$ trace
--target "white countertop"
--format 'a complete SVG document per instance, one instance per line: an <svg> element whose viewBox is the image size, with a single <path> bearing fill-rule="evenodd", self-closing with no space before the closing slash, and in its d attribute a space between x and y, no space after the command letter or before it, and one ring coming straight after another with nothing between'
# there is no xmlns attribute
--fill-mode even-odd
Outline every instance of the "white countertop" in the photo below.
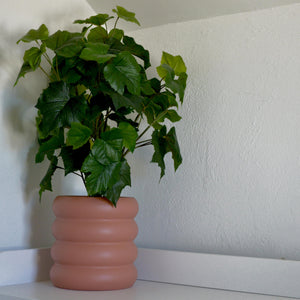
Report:
<svg viewBox="0 0 300 300"><path fill-rule="evenodd" d="M201 299L206 300L227 300L246 300L291 299L289 298L263 295L210 289L180 285L162 283L138 280L133 287L125 290L92 292L66 290L53 287L50 281L44 281L25 284L5 286L0 287L0 300L56 300L92 300L96 299L111 300L174 300L180 299L187 300Z"/></svg>

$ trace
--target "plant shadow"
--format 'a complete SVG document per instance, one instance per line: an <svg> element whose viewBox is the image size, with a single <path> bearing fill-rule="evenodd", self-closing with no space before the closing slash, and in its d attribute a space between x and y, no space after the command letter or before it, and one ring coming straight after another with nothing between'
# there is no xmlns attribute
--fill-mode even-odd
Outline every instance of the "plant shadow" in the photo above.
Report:
<svg viewBox="0 0 300 300"><path fill-rule="evenodd" d="M16 33L5 35L5 25L0 24L2 29L1 37L3 41L0 46L0 63L1 67L0 74L0 108L2 125L1 132L2 138L5 145L1 150L11 157L13 162L12 169L20 170L14 175L20 177L13 180L21 185L14 189L21 189L18 198L23 198L15 200L20 202L20 210L24 207L24 211L20 212L24 217L23 223L26 228L23 243L25 248L31 248L48 247L52 242L51 225L54 219L51 208L55 195L49 193L45 193L42 203L39 203L39 183L45 174L48 167L48 163L35 164L35 154L38 148L35 126L35 120L36 110L34 106L42 89L46 86L46 81L42 79L41 73L33 74L29 74L25 80L21 78L17 86L14 87L14 83L22 63L22 54L29 45L15 45L20 35ZM57 193L61 193L61 176L55 176L53 185Z"/></svg>

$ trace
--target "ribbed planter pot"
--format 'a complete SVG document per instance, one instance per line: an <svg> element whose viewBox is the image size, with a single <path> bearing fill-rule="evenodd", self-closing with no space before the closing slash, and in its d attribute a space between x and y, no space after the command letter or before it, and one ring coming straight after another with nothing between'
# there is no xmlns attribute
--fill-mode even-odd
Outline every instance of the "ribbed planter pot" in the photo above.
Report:
<svg viewBox="0 0 300 300"><path fill-rule="evenodd" d="M133 241L137 235L138 231L137 225L134 219L138 211L138 205L136 199L129 197L121 197L118 202L116 208L108 201L104 198L98 197L72 196L59 196L54 200L53 209L56 218L52 227L52 231L56 241L51 249L51 255L54 261L54 264L50 272L50 277L54 286L67 289L80 290L112 290L128 288L132 286L136 280L137 276L137 271L133 263L137 256L137 248Z"/></svg>

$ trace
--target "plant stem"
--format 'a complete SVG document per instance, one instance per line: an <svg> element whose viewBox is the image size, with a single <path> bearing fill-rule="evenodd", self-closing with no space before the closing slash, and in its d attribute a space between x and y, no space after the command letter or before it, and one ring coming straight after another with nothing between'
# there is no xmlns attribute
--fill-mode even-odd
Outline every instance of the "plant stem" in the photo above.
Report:
<svg viewBox="0 0 300 300"><path fill-rule="evenodd" d="M118 16L115 22L113 30L114 29L115 29L118 21L119 19L119 18Z"/></svg>
<svg viewBox="0 0 300 300"><path fill-rule="evenodd" d="M137 122L138 118L142 116L141 115L139 112L134 120L134 122Z"/></svg>
<svg viewBox="0 0 300 300"><path fill-rule="evenodd" d="M78 176L81 177L83 177L81 175L75 172L72 172L73 174ZM65 170L65 168L58 166L55 167L58 169Z"/></svg>
<svg viewBox="0 0 300 300"><path fill-rule="evenodd" d="M47 77L51 82L51 78L45 70L40 66L39 67L42 71Z"/></svg>
<svg viewBox="0 0 300 300"><path fill-rule="evenodd" d="M136 143L155 123L156 122L161 118L167 113L167 109L165 110L158 115L149 126L146 127L144 131L140 134L136 140ZM124 157L128 154L129 150L128 150L124 153L123 157ZM136 148L138 148L137 146Z"/></svg>
<svg viewBox="0 0 300 300"><path fill-rule="evenodd" d="M149 126L147 126L147 127L138 137L136 141L138 141L150 128L152 126L161 118L167 113L167 109L165 110L157 116Z"/></svg>
<svg viewBox="0 0 300 300"><path fill-rule="evenodd" d="M151 139L146 139L148 140L144 140L142 141L136 142L136 146L137 145L144 143L150 142L153 140Z"/></svg>
<svg viewBox="0 0 300 300"><path fill-rule="evenodd" d="M86 187L86 183L84 174L80 171L80 177L81 177L85 187Z"/></svg>
<svg viewBox="0 0 300 300"><path fill-rule="evenodd" d="M58 67L58 62L57 55L55 56L56 60L56 71L58 79L59 81L60 79L60 77Z"/></svg>
<svg viewBox="0 0 300 300"><path fill-rule="evenodd" d="M141 144L137 146L136 145L136 149L142 147L150 145L152 145L152 143L150 142L146 142L148 143Z"/></svg>

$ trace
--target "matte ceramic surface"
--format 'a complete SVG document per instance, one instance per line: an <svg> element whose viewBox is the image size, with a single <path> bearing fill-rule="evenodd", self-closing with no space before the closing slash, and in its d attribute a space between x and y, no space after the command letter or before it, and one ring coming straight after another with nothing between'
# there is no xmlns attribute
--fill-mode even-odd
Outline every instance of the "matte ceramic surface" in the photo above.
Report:
<svg viewBox="0 0 300 300"><path fill-rule="evenodd" d="M134 198L126 197L121 197L118 202L116 208L104 198L96 197L72 196L59 196L54 201L53 208L56 218L52 227L52 231L56 241L51 249L51 255L55 263L50 272L50 277L53 284L58 287L62 288L78 290L111 290L128 288L132 286L136 280L137 276L137 271L133 263L137 256L137 248L133 241L137 235L138 229L134 219L138 211L138 206L137 202Z"/></svg>

